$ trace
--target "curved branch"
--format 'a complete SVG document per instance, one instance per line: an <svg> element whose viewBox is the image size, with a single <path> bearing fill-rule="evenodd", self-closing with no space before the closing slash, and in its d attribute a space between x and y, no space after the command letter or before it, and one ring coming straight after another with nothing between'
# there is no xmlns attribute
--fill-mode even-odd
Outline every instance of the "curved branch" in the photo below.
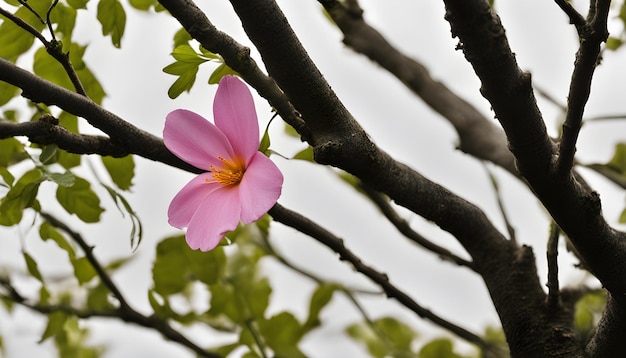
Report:
<svg viewBox="0 0 626 358"><path fill-rule="evenodd" d="M396 300L419 316L426 319L466 340L471 343L475 344L484 349L488 349L489 345L478 336L440 317L417 303L405 293L390 282L386 274L382 273L363 263L360 258L351 251L346 248L342 240L302 215L285 208L277 204L268 212L276 221L293 228L315 239L335 252L339 254L340 259L350 262L357 271L362 273L383 288L387 296Z"/></svg>
<svg viewBox="0 0 626 358"><path fill-rule="evenodd" d="M352 10L348 5L336 0L319 0L342 32L344 36L343 42L355 52L362 54L391 73L416 95L428 105L453 125L459 137L459 149L477 158L489 161L503 168L516 176L518 175L512 154L508 149L506 137L502 129L491 120L482 115L476 108L455 94L442 83L432 78L428 72L427 68L417 61L403 54L383 37L376 29L372 27L364 20L362 11Z"/></svg>
<svg viewBox="0 0 626 358"><path fill-rule="evenodd" d="M611 228L602 216L601 205L598 195L579 182L571 171L561 176L556 169L557 150L548 135L534 97L529 74L525 73L519 68L506 38L501 22L485 0L445 0L447 12L446 17L450 23L453 35L459 37L463 51L482 82L481 92L490 102L509 139L510 147L517 160L518 169L559 226L569 237L592 271L609 291L618 296L626 295L626 235Z"/></svg>

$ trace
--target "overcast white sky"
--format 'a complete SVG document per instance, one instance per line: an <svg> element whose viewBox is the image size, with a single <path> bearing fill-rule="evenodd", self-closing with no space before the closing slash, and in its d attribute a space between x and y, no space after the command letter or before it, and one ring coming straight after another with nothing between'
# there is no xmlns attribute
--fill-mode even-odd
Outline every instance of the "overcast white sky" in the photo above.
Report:
<svg viewBox="0 0 626 358"><path fill-rule="evenodd" d="M338 95L379 146L428 177L482 207L499 228L504 228L490 184L481 163L455 150L456 134L450 126L416 99L403 85L366 59L343 47L340 32L327 21L316 1L278 1L307 50ZM345 239L346 245L360 255L365 262L389 274L390 279L422 305L479 334L488 325L498 323L482 281L474 274L443 262L408 243L380 217L373 206L335 180L328 168L273 157L286 176L281 204L306 215ZM83 14L76 30L78 43L91 43L86 54L87 62L106 89L105 107L144 129L160 136L166 114L177 108L188 108L211 118L212 101L216 87L205 84L213 65L205 65L192 92L171 101L166 91L175 78L160 71L171 62L171 36L180 26L164 13L151 16L127 8L128 23L121 51L111 47L109 39L98 39L101 31L94 15ZM451 38L442 2L394 0L385 1L361 0L366 19L406 53L423 62L435 76L492 118L489 105L479 94L479 83L460 52L454 50L458 40ZM577 42L574 30L553 2L537 0L519 1L497 0L496 4L521 67L532 72L534 83L565 102ZM167 225L166 214L170 199L193 175L137 158L135 185L128 198L144 222L145 236L133 262L114 277L134 306L149 312L147 297L155 245L161 239L178 231ZM274 223L272 240L285 256L323 277L366 288L373 286L313 240ZM103 319L91 326L94 342L109 345L108 357L193 357L189 351L164 341L156 334ZM545 277L544 247L549 225L542 208L520 183L496 168L508 210L520 240L535 247L540 273ZM309 337L301 347L312 357L365 357L364 350L342 335L345 325L361 319L354 308L338 295L322 316L325 327ZM21 244L39 261L41 270L49 274L69 272L62 255L48 243L40 243L27 218L18 228L0 228L0 267L24 267L20 254ZM54 357L50 344L36 345L46 323L37 316L18 308L11 317L0 311L0 332L4 337L8 357ZM624 51L606 54L603 65L598 69L587 115L626 113L623 100L626 74L623 70ZM127 238L131 223L123 219L102 193L103 204L109 208L100 225L76 225L103 261L131 254ZM265 264L274 289L271 313L287 308L303 318L312 286L307 280L282 269L270 261ZM585 125L580 139L579 158L582 162L610 160L615 141L624 141L625 124L601 123ZM414 326L426 339L446 333L383 297L362 299L372 317L393 315ZM242 43L249 44L228 1L200 1L212 23ZM624 206L624 194L592 174L588 176L592 184L598 184L608 219L614 223ZM425 221L407 214L415 229L440 244L461 252L454 239ZM288 157L304 147L295 139L282 137L282 124L273 123L272 148ZM540 101L549 128L555 131L559 113L548 102ZM563 249L562 282L578 282L583 275L570 269ZM256 96L262 129L271 116L268 105ZM190 335L203 346L213 342L206 330L194 329ZM50 183L41 195L51 197L54 186Z"/></svg>

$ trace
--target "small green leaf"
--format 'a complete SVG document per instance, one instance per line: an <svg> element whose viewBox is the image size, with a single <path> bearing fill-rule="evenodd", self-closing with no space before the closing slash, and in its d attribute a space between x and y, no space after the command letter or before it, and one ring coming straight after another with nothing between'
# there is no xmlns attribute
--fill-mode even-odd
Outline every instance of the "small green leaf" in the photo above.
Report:
<svg viewBox="0 0 626 358"><path fill-rule="evenodd" d="M440 339L436 339L430 342L423 346L419 353L419 358L463 358L462 356L455 353L453 349L453 344L451 340L446 338L442 338Z"/></svg>
<svg viewBox="0 0 626 358"><path fill-rule="evenodd" d="M238 75L238 73L224 63L222 63L213 71L209 78L208 83L211 84L218 84L223 77L227 75Z"/></svg>
<svg viewBox="0 0 626 358"><path fill-rule="evenodd" d="M307 357L298 349L298 344L303 335L302 327L300 323L290 312L282 312L273 316L268 320L260 320L259 325L261 333L266 343L274 352L277 357L303 358Z"/></svg>
<svg viewBox="0 0 626 358"><path fill-rule="evenodd" d="M39 342L40 344L49 338L55 336L61 332L66 321L67 317L64 313L57 311L58 312L53 312L47 315L48 323L42 336Z"/></svg>
<svg viewBox="0 0 626 358"><path fill-rule="evenodd" d="M30 49L34 43L34 39L33 35L11 21L5 20L0 25L0 51L0 57L12 62L16 62L19 57ZM45 26L30 10L24 7L20 7L14 14L14 15L33 27L37 31L41 32ZM51 3L49 0L43 0L29 3L32 9L39 14L45 14Z"/></svg>
<svg viewBox="0 0 626 358"><path fill-rule="evenodd" d="M86 6L89 0L67 0L67 3L71 6L76 9L84 9L88 8Z"/></svg>
<svg viewBox="0 0 626 358"><path fill-rule="evenodd" d="M135 165L132 155L128 155L121 158L105 157L101 157L104 165L116 186L122 190L129 190L132 185L132 181L134 174Z"/></svg>
<svg viewBox="0 0 626 358"><path fill-rule="evenodd" d="M207 59L200 57L200 55L194 51L191 46L187 44L183 44L178 46L173 50L171 54L173 58L177 60L177 62L190 63L198 65L207 61Z"/></svg>
<svg viewBox="0 0 626 358"><path fill-rule="evenodd" d="M218 247L210 252L203 252L191 250L182 235L163 239L157 246L156 258L152 270L155 292L165 297L177 293L182 292L191 281L198 280L207 284L214 284L219 278L224 269L226 258L222 248Z"/></svg>
<svg viewBox="0 0 626 358"><path fill-rule="evenodd" d="M46 221L41 224L39 231L39 234L42 240L46 241L50 239L56 243L60 248L67 252L70 259L73 260L75 256L75 252L74 248L70 245L64 236L53 226L48 222Z"/></svg>
<svg viewBox="0 0 626 358"><path fill-rule="evenodd" d="M29 274L34 277L39 281L43 283L43 278L39 270L36 262L28 253L24 252L23 256L25 260Z"/></svg>
<svg viewBox="0 0 626 358"><path fill-rule="evenodd" d="M140 219L123 195L122 195L112 188L104 184L102 184L109 194L115 203L117 208L124 217L124 212L128 213L132 224L132 228L130 234L130 245L132 250L136 250L142 240L143 234L143 225Z"/></svg>
<svg viewBox="0 0 626 358"><path fill-rule="evenodd" d="M606 47L607 49L615 51L616 50L623 45L623 40L620 39L615 37L609 37L606 42Z"/></svg>
<svg viewBox="0 0 626 358"><path fill-rule="evenodd" d="M182 28L176 32L173 38L174 44L175 47L180 45L187 44L192 40L192 38L186 30L186 29Z"/></svg>
<svg viewBox="0 0 626 358"><path fill-rule="evenodd" d="M56 144L49 144L51 145L47 145L43 148L42 152L39 157L39 161L44 164L48 163L56 154L58 147Z"/></svg>
<svg viewBox="0 0 626 358"><path fill-rule="evenodd" d="M14 138L0 139L0 167L7 167L28 158L24 150L24 146L21 142Z"/></svg>
<svg viewBox="0 0 626 358"><path fill-rule="evenodd" d="M312 147L308 145L308 147L295 154L292 159L302 160L307 161L314 162L314 152Z"/></svg>
<svg viewBox="0 0 626 358"><path fill-rule="evenodd" d="M1 185L4 186L9 187L13 186L13 181L14 183L15 177L4 167L0 166L0 175L6 185Z"/></svg>
<svg viewBox="0 0 626 358"><path fill-rule="evenodd" d="M309 312L307 320L303 328L308 331L320 325L320 321L319 316L324 307L330 302L335 292L338 288L336 285L330 284L320 284L314 292L311 298L309 306Z"/></svg>
<svg viewBox="0 0 626 358"><path fill-rule="evenodd" d="M125 31L126 15L124 8L118 0L100 0L97 9L97 18L102 26L102 34L106 36L110 34L113 45L119 49L121 46L121 40Z"/></svg>
<svg viewBox="0 0 626 358"><path fill-rule="evenodd" d="M22 213L25 208L35 206L36 204L36 198L40 184L42 181L42 176L40 170L34 169L25 173L6 194L3 198L0 199L0 225L9 226L19 223L22 218Z"/></svg>
<svg viewBox="0 0 626 358"><path fill-rule="evenodd" d="M95 270L89 261L86 257L82 257L77 259L72 260L72 264L74 268L74 274L78 281L80 285L82 285L88 282L97 275L96 274Z"/></svg>
<svg viewBox="0 0 626 358"><path fill-rule="evenodd" d="M168 96L172 99L176 98L185 91L189 92L195 82L197 71L198 73L198 68L196 67L180 75L170 87L168 90Z"/></svg>
<svg viewBox="0 0 626 358"><path fill-rule="evenodd" d="M101 213L105 210L100 205L100 201L97 195L92 190L89 182L83 178L75 177L75 182L73 186L69 187L58 186L56 193L57 199L67 212L71 214L75 214L83 221L88 223L99 222Z"/></svg>
<svg viewBox="0 0 626 358"><path fill-rule="evenodd" d="M110 310L114 309L114 305L109 301L110 291L104 284L100 283L94 287L89 289L87 295L87 307L92 310Z"/></svg>
<svg viewBox="0 0 626 358"><path fill-rule="evenodd" d="M158 3L158 1L156 0L129 0L130 5L136 9L144 11L148 11L151 7L155 7Z"/></svg>
<svg viewBox="0 0 626 358"><path fill-rule="evenodd" d="M64 173L50 173L48 176L50 180L51 180L60 186L66 187L70 187L74 185L75 181L75 176L70 172L68 171Z"/></svg>

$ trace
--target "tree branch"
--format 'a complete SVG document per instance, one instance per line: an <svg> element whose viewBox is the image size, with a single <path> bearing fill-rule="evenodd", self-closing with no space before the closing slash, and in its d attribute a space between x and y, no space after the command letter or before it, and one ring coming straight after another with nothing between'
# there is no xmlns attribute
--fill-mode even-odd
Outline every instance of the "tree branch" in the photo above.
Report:
<svg viewBox="0 0 626 358"><path fill-rule="evenodd" d="M626 248L626 238L624 234L611 228L602 217L600 200L597 193L591 191L574 177L572 172L565 176L556 175L555 167L557 151L548 135L540 112L537 107L530 82L530 76L519 68L508 44L501 22L485 0L445 0L447 12L446 17L450 23L453 35L459 37L463 51L482 82L481 92L490 102L509 139L510 147L517 160L519 170L559 226L569 237L593 272L608 290L618 296L626 294Z"/></svg>
<svg viewBox="0 0 626 358"><path fill-rule="evenodd" d="M25 136L29 138L30 142L42 145L55 144L60 148L68 152L78 154L97 154L103 156L122 157L129 154L127 149L113 143L109 138L102 136L76 134L69 131L63 127L58 125L58 119L45 113L38 121L18 123L0 122L0 139L17 136Z"/></svg>
<svg viewBox="0 0 626 358"><path fill-rule="evenodd" d="M429 320L437 325L482 348L486 349L490 346L478 336L440 317L417 303L405 293L392 284L389 280L386 274L379 272L363 263L359 257L346 248L342 240L302 215L285 208L277 204L268 212L276 221L293 228L315 239L335 252L339 254L341 260L349 261L357 271L360 272L377 284L382 287L386 294L390 298L394 298L403 305L421 317Z"/></svg>
<svg viewBox="0 0 626 358"><path fill-rule="evenodd" d="M164 145L162 139L140 129L98 105L84 96L80 95L40 78L8 61L0 58L0 79L23 90L23 96L35 102L50 105L55 105L72 114L86 119L90 124L108 134L112 145L116 147L123 148L129 153L136 154L145 158L157 161L192 172L198 173L202 171L190 165L172 154ZM0 137L5 137L2 131Z"/></svg>
<svg viewBox="0 0 626 358"><path fill-rule="evenodd" d="M355 52L362 54L391 73L416 95L454 126L459 137L459 149L477 158L489 161L503 168L517 177L513 154L508 150L506 137L502 129L491 120L482 115L476 108L452 92L442 83L432 78L424 65L400 52L391 44L374 28L365 21L362 11L356 11L343 2L335 0L319 0L342 32L344 36L343 42Z"/></svg>

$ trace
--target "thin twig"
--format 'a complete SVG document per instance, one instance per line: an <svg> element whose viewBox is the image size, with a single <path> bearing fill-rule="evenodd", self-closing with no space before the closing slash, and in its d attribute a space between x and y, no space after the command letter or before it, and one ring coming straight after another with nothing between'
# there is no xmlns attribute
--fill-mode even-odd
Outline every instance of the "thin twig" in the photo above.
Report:
<svg viewBox="0 0 626 358"><path fill-rule="evenodd" d="M464 266L476 271L476 270L472 262L458 256L446 249L430 241L412 229L409 223L400 216L392 207L386 197L370 188L361 182L360 187L364 192L381 211L386 218L395 226L397 230L410 240L424 248L438 255L443 260L455 263L460 266Z"/></svg>
<svg viewBox="0 0 626 358"><path fill-rule="evenodd" d="M575 23L580 39L580 46L577 53L568 96L568 106L563 125L561 140L559 146L559 154L556 166L556 174L562 177L570 173L574 163L574 157L576 150L576 145L582 124L584 110L590 95L592 79L596 68L600 61L601 45L608 38L607 20L610 4L609 0L591 1L589 14L583 25ZM564 10L572 7L570 5L561 5ZM565 1L560 0L557 4ZM571 17L570 13L566 11Z"/></svg>
<svg viewBox="0 0 626 358"><path fill-rule="evenodd" d="M575 9L569 1L565 0L555 0L555 2L565 13L570 19L570 23L574 25L580 33L582 28L586 25L586 21L584 17Z"/></svg>
<svg viewBox="0 0 626 358"><path fill-rule="evenodd" d="M342 240L307 218L276 203L269 213L276 221L293 228L313 238L338 254L341 260L349 261L357 271L360 272L380 286L385 292L388 297L394 298L403 305L421 317L429 320L435 324L484 349L488 349L489 345L479 336L453 323L442 318L420 305L404 292L392 284L386 274L382 273L363 263L359 257L350 250L346 248Z"/></svg>
<svg viewBox="0 0 626 358"><path fill-rule="evenodd" d="M486 171L489 177L493 187L497 201L498 206L501 213L509 235L509 239L514 242L517 242L516 238L515 229L512 225L505 208L503 203L502 196L500 191L498 182L490 168L483 162Z"/></svg>
<svg viewBox="0 0 626 358"><path fill-rule="evenodd" d="M548 277L547 285L548 289L548 296L547 298L549 307L555 307L560 304L560 292L558 274L558 248L559 238L561 230L556 223L552 222L550 228L550 235L548 240L547 249Z"/></svg>

